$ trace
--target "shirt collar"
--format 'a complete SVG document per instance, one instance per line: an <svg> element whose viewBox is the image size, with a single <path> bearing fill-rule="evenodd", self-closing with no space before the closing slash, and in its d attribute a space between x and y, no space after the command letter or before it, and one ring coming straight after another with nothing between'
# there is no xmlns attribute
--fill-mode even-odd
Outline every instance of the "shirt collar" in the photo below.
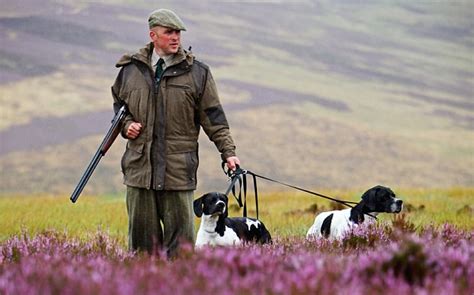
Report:
<svg viewBox="0 0 474 295"><path fill-rule="evenodd" d="M167 67L170 63L173 58L173 55L168 55L161 57L157 54L155 50L153 50L152 53L151 62L153 67L156 67L156 64L160 58L163 58L164 62L164 66Z"/></svg>

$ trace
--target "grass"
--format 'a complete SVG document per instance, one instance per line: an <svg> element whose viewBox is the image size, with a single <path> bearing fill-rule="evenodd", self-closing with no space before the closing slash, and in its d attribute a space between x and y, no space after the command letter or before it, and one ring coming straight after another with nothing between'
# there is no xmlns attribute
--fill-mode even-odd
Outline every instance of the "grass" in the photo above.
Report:
<svg viewBox="0 0 474 295"><path fill-rule="evenodd" d="M0 233L0 240L4 240L8 237L25 231L32 234L38 233L47 230L66 231L68 235L86 238L89 233L99 230L107 231L112 236L125 239L127 227L127 221L126 210L123 199L115 196L100 196L102 197L82 195L76 204L72 204L67 196L38 195L25 197L17 196L8 196L0 198L0 210L2 214L0 218L0 222L2 229Z"/></svg>
<svg viewBox="0 0 474 295"><path fill-rule="evenodd" d="M125 245L127 232L127 217L124 196L120 195L111 195L95 196L83 195L76 204L72 204L67 196L38 195L28 196L5 195L0 198L0 242L23 232L35 234L49 230L64 231L70 236L86 239L98 230L105 231ZM404 215L417 227L431 224L438 225L449 223L461 228L470 230L474 228L473 214L474 210L471 201L474 194L474 188L451 188L449 189L404 189L396 192L405 202ZM266 224L273 236L287 237L294 236L304 236L307 230L312 223L317 211L326 210L335 207L331 202L305 194L293 191L268 193L262 195L259 200L259 216ZM327 190L320 193L342 199L357 201L364 191L350 190ZM230 201L230 216L240 216L242 211L237 206L235 200L231 196ZM249 210L249 216L254 217L255 213L253 196L249 196L248 200ZM393 215L383 214L378 219L383 222L393 219ZM196 230L200 221L196 218Z"/></svg>

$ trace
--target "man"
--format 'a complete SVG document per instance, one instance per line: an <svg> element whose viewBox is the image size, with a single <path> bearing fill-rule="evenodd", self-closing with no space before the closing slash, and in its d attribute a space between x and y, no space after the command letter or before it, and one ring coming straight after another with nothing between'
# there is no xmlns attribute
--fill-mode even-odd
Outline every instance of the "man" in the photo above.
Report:
<svg viewBox="0 0 474 295"><path fill-rule="evenodd" d="M235 146L229 131L229 127L218 97L215 83L208 67L195 59L191 53L181 49L181 32L186 30L184 23L174 12L166 9L160 9L151 13L148 20L151 42L134 54L123 56L116 65L121 69L112 88L115 110L123 104L128 106L129 114L125 119L121 135L129 139L121 163L124 178L124 183L127 187L126 200L129 219L129 249L153 253L157 250L165 250L170 258L176 254L180 241L194 243L193 191L196 187L196 174L198 166L198 136L201 127L220 152L229 169L234 170L240 163L235 153Z"/></svg>

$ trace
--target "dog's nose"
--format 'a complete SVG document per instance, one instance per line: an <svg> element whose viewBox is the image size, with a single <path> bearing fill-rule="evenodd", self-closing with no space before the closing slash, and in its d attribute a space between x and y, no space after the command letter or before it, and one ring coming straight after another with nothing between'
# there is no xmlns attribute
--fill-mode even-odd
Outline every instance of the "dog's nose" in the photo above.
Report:
<svg viewBox="0 0 474 295"><path fill-rule="evenodd" d="M397 200L396 203L396 205L401 206L403 203L403 201L401 200Z"/></svg>
<svg viewBox="0 0 474 295"><path fill-rule="evenodd" d="M226 205L222 202L220 202L216 204L216 208L220 210L222 210L225 206Z"/></svg>

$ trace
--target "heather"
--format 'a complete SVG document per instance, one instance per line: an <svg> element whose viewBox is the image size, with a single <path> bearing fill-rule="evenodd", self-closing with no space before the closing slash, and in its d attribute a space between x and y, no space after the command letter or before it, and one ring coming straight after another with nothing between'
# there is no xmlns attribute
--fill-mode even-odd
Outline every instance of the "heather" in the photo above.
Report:
<svg viewBox="0 0 474 295"><path fill-rule="evenodd" d="M397 195L404 200L405 207L401 215L381 214L376 224L356 229L338 243L325 240L305 240L304 236L317 213L325 210L336 209L335 204L293 191L261 195L259 213L274 238L274 244L263 246L251 245L229 248L209 248L194 252L188 244L180 256L170 262L163 254L152 256L127 252L126 244L127 219L123 196L82 196L78 203L71 204L67 196L0 196L0 294L205 294L209 293L234 294L471 294L474 287L474 268L472 188L453 188L448 189L397 189ZM362 191L329 190L321 193L353 201L360 199ZM240 216L242 212L232 199L229 209L231 216ZM249 215L255 216L253 198L249 198Z"/></svg>
<svg viewBox="0 0 474 295"><path fill-rule="evenodd" d="M171 260L160 254L151 256L127 252L118 240L101 231L82 239L70 237L65 233L48 231L33 235L25 233L11 237L0 244L0 294L189 294L364 294L471 294L474 289L474 254L473 231L461 229L450 224L435 226L416 227L403 216L392 221L358 228L350 233L341 242L324 240L306 240L299 236L277 236L271 245L247 245L239 247L227 247L207 248L197 251L186 245L178 258Z"/></svg>

